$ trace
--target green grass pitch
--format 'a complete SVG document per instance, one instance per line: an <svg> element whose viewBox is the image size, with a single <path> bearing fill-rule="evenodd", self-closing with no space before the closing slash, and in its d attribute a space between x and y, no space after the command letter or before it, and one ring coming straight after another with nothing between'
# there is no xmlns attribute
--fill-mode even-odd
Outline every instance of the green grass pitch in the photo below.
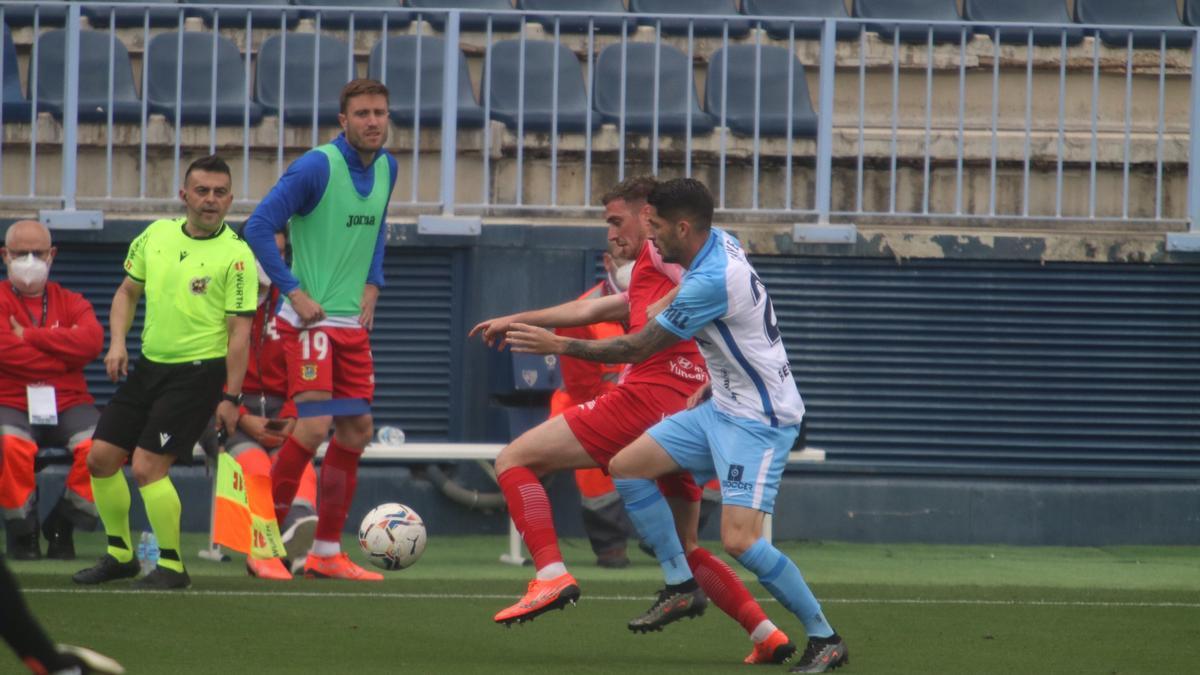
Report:
<svg viewBox="0 0 1200 675"><path fill-rule="evenodd" d="M130 591L127 581L92 590L74 586L68 576L102 551L99 535L82 535L79 562L11 563L35 611L57 641L87 645L119 659L133 673L523 673L660 673L785 672L785 667L750 667L739 664L751 645L739 627L713 606L703 618L669 626L663 632L634 636L625 627L626 621L647 608L660 581L657 565L634 549L634 566L617 571L595 568L585 541L564 540L565 558L584 591L580 604L510 629L492 624L491 615L520 595L532 571L498 563L504 537L432 537L424 558L412 569L391 573L379 584L302 580L283 583L248 579L239 558L224 564L196 559L202 538L191 534L184 539L193 587L189 592L146 594ZM851 659L844 673L1197 673L1200 668L1200 547L1049 548L781 542L781 547L798 562L834 626L847 638ZM753 581L749 586L771 618L797 640L803 640L802 626ZM0 654L0 672L20 671L10 654ZM347 547L358 557L357 544L347 539Z"/></svg>

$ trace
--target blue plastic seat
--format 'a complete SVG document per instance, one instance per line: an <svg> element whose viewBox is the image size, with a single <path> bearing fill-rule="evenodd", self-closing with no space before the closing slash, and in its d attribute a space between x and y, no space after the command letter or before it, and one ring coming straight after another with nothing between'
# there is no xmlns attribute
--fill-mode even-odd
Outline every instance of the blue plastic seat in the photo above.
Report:
<svg viewBox="0 0 1200 675"><path fill-rule="evenodd" d="M671 18L639 17L639 24L654 26L661 19L662 33L670 35L687 35L690 20L694 36L723 36L726 21L718 19L706 19L701 17L738 15L737 8L732 0L630 0L629 7L631 13L640 14L673 14L684 15L677 19ZM728 21L729 38L744 37L749 32L750 22L744 19L732 19Z"/></svg>
<svg viewBox="0 0 1200 675"><path fill-rule="evenodd" d="M360 8L396 9L403 3L399 0L355 0L343 3L334 3L327 0L292 0L293 4L299 6L328 6L342 4ZM330 29L343 30L349 27L351 11L325 10L320 12L322 29ZM382 27L384 12L359 11L354 13L354 25L356 29L370 29L377 30ZM411 22L410 14L402 12L395 12L388 15L388 29L407 27ZM301 14L306 17L315 17L318 12L309 10Z"/></svg>
<svg viewBox="0 0 1200 675"><path fill-rule="evenodd" d="M744 13L749 16L783 16L845 19L849 17L843 0L743 0L742 7ZM788 40L791 22L777 20L765 22L765 28L773 39ZM809 23L795 23L795 39L820 39L821 25ZM838 24L836 31L836 39L841 40L857 39L862 30L862 24Z"/></svg>
<svg viewBox="0 0 1200 675"><path fill-rule="evenodd" d="M16 51L9 27L5 23L3 35L3 66L1 76L3 81L0 90L0 114L3 118L3 123L22 122L29 123L31 112L31 104L26 98L21 88Z"/></svg>
<svg viewBox="0 0 1200 675"><path fill-rule="evenodd" d="M688 107L691 111L691 126L693 133L709 133L713 128L714 120L699 108L692 75L692 67L683 53L667 44L661 44L659 58L658 131L664 134L679 135L686 132ZM655 121L654 109L655 53L656 45L648 43L628 43L625 58L625 130L637 133L652 133ZM621 116L621 44L614 44L604 49L596 60L593 87L594 106L606 123L619 124Z"/></svg>
<svg viewBox="0 0 1200 675"><path fill-rule="evenodd" d="M389 110L392 121L400 126L410 126L419 114L421 126L440 127L442 120L442 104L445 42L442 38L426 35L420 37L420 90L418 98L417 85L417 35L392 36L386 41L377 42L370 53L368 69L369 77L384 82L389 91ZM484 120L483 110L475 98L465 55L458 49L458 77L457 122L460 127L482 127ZM386 70L384 62L386 44Z"/></svg>
<svg viewBox="0 0 1200 675"><path fill-rule="evenodd" d="M726 126L735 132L744 135L753 135L755 124L755 80L759 81L759 136L787 136L790 121L793 136L816 136L817 120L809 94L804 66L783 47L761 46L761 67L756 74L756 45L732 45L714 53L710 60L705 90L705 109L720 125L723 84L728 83L725 105ZM789 60L792 60L792 108L790 118L788 112L788 78ZM728 79L724 77L726 56L728 63Z"/></svg>
<svg viewBox="0 0 1200 675"><path fill-rule="evenodd" d="M294 28L299 20L299 12L287 8L289 0L179 0L183 4L204 6L188 10L188 15L200 17L208 27L213 27L215 17L219 14L219 28L245 28L247 15L249 15L252 28L279 28L282 20L287 29ZM255 5L253 9L237 7L222 7L222 5Z"/></svg>
<svg viewBox="0 0 1200 675"><path fill-rule="evenodd" d="M1183 23L1190 26L1200 26L1200 0L1184 0L1183 11Z"/></svg>
<svg viewBox="0 0 1200 675"><path fill-rule="evenodd" d="M622 0L517 0L517 8L529 11L551 12L555 11L574 12L628 13ZM591 26L596 33L620 34L622 23L628 25L627 32L632 34L636 23L631 19L608 16L606 17L592 17ZM589 26L589 17L571 16L559 16L558 21L560 33L586 33ZM544 26L547 35L552 35L555 25L555 17L548 15L536 15L531 18Z"/></svg>
<svg viewBox="0 0 1200 675"><path fill-rule="evenodd" d="M584 131L587 127L587 101L582 69L578 60L572 51L551 41L524 40L524 96L520 106L518 100L520 69L520 53L522 45L520 40L506 40L494 43L488 53L491 63L491 81L489 87L490 115L514 129L518 126L518 117L523 117L525 131L549 132L552 128L552 122L557 116L557 129L560 133ZM553 86L556 49L558 62L557 106L554 97ZM597 128L601 123L598 115L592 114L592 129Z"/></svg>
<svg viewBox="0 0 1200 675"><path fill-rule="evenodd" d="M106 31L80 30L79 35L78 120L84 122L106 122L109 108L110 47L113 53L112 64L113 87L111 107L114 121L133 122L141 120L141 103L135 90L130 57L124 44L112 34ZM63 117L65 76L66 31L62 28L44 32L37 38L37 86L36 97L39 110L47 110L60 121Z"/></svg>
<svg viewBox="0 0 1200 675"><path fill-rule="evenodd" d="M340 110L340 94L343 87L352 78L347 44L333 37L308 33L290 32L272 36L263 42L257 62L255 96L267 113L280 114L285 124L306 124L311 122L314 102L314 70L318 79L316 93L317 120L321 124L335 124ZM286 60L281 81L281 59L285 55Z"/></svg>
<svg viewBox="0 0 1200 675"><path fill-rule="evenodd" d="M486 31L488 15L479 13L483 12L514 9L511 0L408 0L408 5L416 9L445 10L450 9L473 10L475 12L461 15L460 29L468 31ZM508 32L521 30L521 15L511 14L504 15L492 15L492 30ZM423 16L438 30L444 30L446 16L444 12L433 13Z"/></svg>
<svg viewBox="0 0 1200 675"><path fill-rule="evenodd" d="M966 20L983 22L992 21L1036 24L1041 23L1072 23L1064 2L1041 0L964 0L963 15ZM1060 45L1064 29L1030 26L1033 30L1033 43L1040 45ZM1000 30L1000 42L1005 43L1028 44L1029 30L1005 27ZM1082 41L1085 32L1078 28L1066 28L1067 45L1075 45ZM975 32L995 37L995 27L978 26Z"/></svg>
<svg viewBox="0 0 1200 675"><path fill-rule="evenodd" d="M190 31L182 33L182 80L184 84L178 92L180 97L179 114L182 123L209 125L214 111L213 96L214 34ZM245 117L252 126L261 120L263 113L261 105L252 101L245 107L250 94L245 77L245 64L237 47L227 38L216 35L216 65L215 120L217 125L242 125ZM162 114L173 124L176 116L176 77L181 33L170 32L155 35L147 45L148 72L145 90L149 111Z"/></svg>
<svg viewBox="0 0 1200 675"><path fill-rule="evenodd" d="M67 7L66 0L43 0L35 4L14 4L4 3L0 5L3 10L3 22L10 26L16 27L33 25L36 12L39 27L46 26L64 26L67 14Z"/></svg>
<svg viewBox="0 0 1200 675"><path fill-rule="evenodd" d="M853 16L868 19L892 19L938 21L962 21L954 0L853 0ZM895 24L880 23L867 25L867 30L878 33L883 40L892 41L898 31L900 41L910 43L925 43L928 39L929 27L915 24ZM962 32L961 28L954 26L933 26L933 41L938 43L951 42L959 42ZM972 31L968 28L968 40Z"/></svg>
<svg viewBox="0 0 1200 675"><path fill-rule="evenodd" d="M1124 0L1076 0L1074 8L1076 21L1085 24L1107 24L1133 26L1151 26L1167 28L1181 28L1183 24L1178 13L1175 0L1140 0L1135 3ZM1123 30L1103 29L1089 32L1097 32L1101 41L1110 46L1125 47L1131 31L1133 35L1133 47L1138 48L1159 48L1162 31L1150 30ZM1187 48L1192 45L1193 39L1191 32L1167 32L1165 45L1169 48Z"/></svg>
<svg viewBox="0 0 1200 675"><path fill-rule="evenodd" d="M108 27L111 21L118 27L143 26L147 13L149 17L149 25L153 27L163 27L172 26L181 27L181 7L177 0L107 0L109 4L128 3L135 3L143 5L163 5L163 7L131 7L127 8L98 5L84 5L81 9L83 16L87 17L92 27Z"/></svg>

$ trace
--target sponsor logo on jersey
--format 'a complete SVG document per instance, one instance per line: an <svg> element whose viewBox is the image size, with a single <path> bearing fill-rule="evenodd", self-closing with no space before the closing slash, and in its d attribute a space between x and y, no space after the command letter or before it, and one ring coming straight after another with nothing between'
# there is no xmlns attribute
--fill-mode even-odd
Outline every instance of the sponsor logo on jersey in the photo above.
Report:
<svg viewBox="0 0 1200 675"><path fill-rule="evenodd" d="M376 226L376 216L372 215L350 214L345 225L348 228L356 226Z"/></svg>
<svg viewBox="0 0 1200 675"><path fill-rule="evenodd" d="M235 261L233 268L236 271L240 272L244 271L245 267L244 262L240 261Z"/></svg>
<svg viewBox="0 0 1200 675"><path fill-rule="evenodd" d="M675 376L682 379L700 382L705 382L708 378L706 370L698 366L685 357L680 356L673 359L668 364L670 372Z"/></svg>
<svg viewBox="0 0 1200 675"><path fill-rule="evenodd" d="M208 285L211 280L211 277L204 276L206 277L196 277L191 280L190 287L191 292L195 295L202 295L206 293Z"/></svg>
<svg viewBox="0 0 1200 675"><path fill-rule="evenodd" d="M317 378L318 372L317 364L303 364L301 367L301 378L306 381L312 381Z"/></svg>
<svg viewBox="0 0 1200 675"><path fill-rule="evenodd" d="M179 261L182 262L189 254L189 252L185 251L180 251L179 254Z"/></svg>

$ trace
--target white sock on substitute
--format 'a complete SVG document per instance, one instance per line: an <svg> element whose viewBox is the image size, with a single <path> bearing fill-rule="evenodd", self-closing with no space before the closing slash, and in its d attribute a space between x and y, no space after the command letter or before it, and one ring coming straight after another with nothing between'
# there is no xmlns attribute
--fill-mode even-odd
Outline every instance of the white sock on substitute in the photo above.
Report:
<svg viewBox="0 0 1200 675"><path fill-rule="evenodd" d="M758 643L768 638L777 628L770 620L763 620L753 631L750 636L753 642Z"/></svg>
<svg viewBox="0 0 1200 675"><path fill-rule="evenodd" d="M340 542L336 541L324 541L318 539L314 541L311 551L312 554L319 557L326 557L335 555L341 552Z"/></svg>
<svg viewBox="0 0 1200 675"><path fill-rule="evenodd" d="M564 563L560 562L552 563L538 570L535 577L539 580L548 580L553 579L566 573L567 571Z"/></svg>

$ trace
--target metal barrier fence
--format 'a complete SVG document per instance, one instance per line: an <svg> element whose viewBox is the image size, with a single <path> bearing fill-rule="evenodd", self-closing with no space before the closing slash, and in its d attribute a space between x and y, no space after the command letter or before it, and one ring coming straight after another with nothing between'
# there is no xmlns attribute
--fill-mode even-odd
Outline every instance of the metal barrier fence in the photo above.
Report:
<svg viewBox="0 0 1200 675"><path fill-rule="evenodd" d="M0 205L61 207L65 210L160 208L172 202L186 156L218 151L241 159L237 208L248 210L299 151L328 139L336 129L322 109L345 80L377 68L393 88L392 105L411 100L414 111L391 146L403 168L393 198L394 212L488 215L593 212L602 186L633 171L704 177L726 215L826 223L888 218L1022 221L1152 222L1196 229L1200 218L1200 176L1180 172L1200 148L1196 131L1200 50L1167 47L1181 35L1194 46L1196 28L1156 29L1157 46L1135 48L1133 29L1117 26L762 17L448 11L331 7L69 3L62 29L47 28L50 5L0 4L0 22L22 10L33 19L13 32L24 59L7 39L0 59L9 111L10 75L24 76L28 110L0 114L5 139L0 149ZM211 37L208 56L175 41L174 114L166 113L166 137L154 136L149 94L152 39L174 31ZM241 110L236 124L218 118L218 94L225 94L218 67L227 40L236 48ZM307 114L287 112L297 59L313 60ZM430 84L421 59L440 53L440 110L421 104ZM415 60L410 81L389 82L398 55L388 53L398 35ZM278 80L276 121L252 122L269 80ZM201 95L185 81L185 62L203 57L212 69ZM1080 28L1126 34L1124 47L1104 46L1098 38L1069 45ZM181 113L192 99L211 101L207 122L187 123ZM131 104L122 54L141 49ZM463 126L464 100L481 108L481 126ZM62 43L62 72L38 72L58 62L44 51ZM277 74L265 72L264 52L278 48ZM1173 196L1171 181L1186 185L1186 206ZM45 176L60 155L61 183ZM683 21L681 35L668 35L663 23ZM279 11L278 20L263 21L251 12ZM1001 33L1024 35L1015 45L1000 41ZM1009 112L1017 93L1023 96L1021 114ZM136 188L126 184L131 163L137 174ZM598 75L615 61L616 79ZM57 122L38 119L49 108Z"/></svg>

